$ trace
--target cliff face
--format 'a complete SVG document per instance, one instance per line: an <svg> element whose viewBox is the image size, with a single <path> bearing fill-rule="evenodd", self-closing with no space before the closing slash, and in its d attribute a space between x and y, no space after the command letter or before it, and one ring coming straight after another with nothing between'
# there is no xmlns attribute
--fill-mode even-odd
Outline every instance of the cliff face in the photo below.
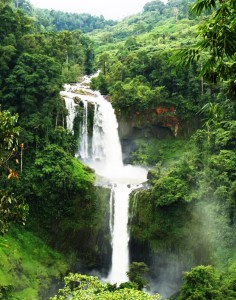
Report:
<svg viewBox="0 0 236 300"><path fill-rule="evenodd" d="M176 111L174 107L158 107L155 109L149 109L144 112L134 112L133 115L127 116L118 116L118 122L119 120L121 138L124 136L132 134L135 131L140 130L146 132L147 137L159 137L174 136L178 135L179 122L176 116ZM166 132L164 134L162 129ZM147 128L149 129L147 134Z"/></svg>
<svg viewBox="0 0 236 300"><path fill-rule="evenodd" d="M176 110L174 106L168 107L162 107L160 106L155 109L149 109L144 112L135 112L131 115L127 116L117 114L118 116L119 129L119 134L122 146L123 156L125 163L129 163L133 152L137 149L137 140L144 139L148 139L152 138L161 139L181 137L189 137L200 125L199 121L194 115L190 118L186 118L185 116L177 116Z"/></svg>

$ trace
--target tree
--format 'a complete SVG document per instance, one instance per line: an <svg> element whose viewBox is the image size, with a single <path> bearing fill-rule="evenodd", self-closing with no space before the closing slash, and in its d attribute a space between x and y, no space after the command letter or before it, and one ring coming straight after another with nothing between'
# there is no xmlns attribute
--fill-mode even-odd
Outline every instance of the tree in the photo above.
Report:
<svg viewBox="0 0 236 300"><path fill-rule="evenodd" d="M86 167L70 154L56 144L51 144L36 152L36 158L32 165L25 166L22 185L17 186L18 191L23 195L30 207L30 221L36 224L40 224L41 232L48 237L54 246L61 250L68 251L68 249L76 249L79 253L84 253L83 260L85 262L88 254L95 248L90 249L89 246L94 241L89 238L96 229L100 216L99 199L95 196L94 179L94 175L92 171Z"/></svg>
<svg viewBox="0 0 236 300"><path fill-rule="evenodd" d="M30 127L31 119L30 115L38 115L37 124L34 124L34 128L29 129L33 131L38 127L38 131L48 136L49 129L53 127L53 117L56 117L57 106L60 99L58 95L61 87L61 72L60 65L53 59L45 55L24 53L19 58L11 74L7 79L7 85L4 97L4 106L9 108L10 107L15 110L20 114L21 120L24 118L25 128Z"/></svg>
<svg viewBox="0 0 236 300"><path fill-rule="evenodd" d="M115 289L108 284L100 282L97 277L93 277L84 275L76 274L69 274L69 276L65 277L65 287L59 291L58 295L55 296L49 299L52 300L64 300L68 299L75 300L131 300L157 300L161 297L158 295L151 296L141 291L136 290L128 288L120 289Z"/></svg>
<svg viewBox="0 0 236 300"><path fill-rule="evenodd" d="M136 283L138 287L139 290L141 290L145 287L147 286L148 281L145 277L149 269L145 263L141 262L134 262L130 265L128 273L127 274L130 281Z"/></svg>
<svg viewBox="0 0 236 300"><path fill-rule="evenodd" d="M37 26L41 31L45 31L50 32L52 29L58 32L59 31L67 30L69 31L80 30L83 32L90 32L94 30L99 28L103 28L106 26L111 26L117 23L116 21L110 20L105 20L103 16L92 16L88 14L83 13L83 14L70 13L59 11L44 9L39 9L35 8L34 13L34 17L36 18L36 22ZM20 1L25 1L23 0L17 0Z"/></svg>
<svg viewBox="0 0 236 300"><path fill-rule="evenodd" d="M2 7L10 5L12 2L12 0L0 0L0 6Z"/></svg>
<svg viewBox="0 0 236 300"><path fill-rule="evenodd" d="M18 143L19 129L16 124L17 124L18 116L17 114L13 115L11 115L9 111L1 111L0 109L0 168L1 168L6 165L9 160L14 156L17 150Z"/></svg>
<svg viewBox="0 0 236 300"><path fill-rule="evenodd" d="M3 182L6 177L6 170L8 174L7 180L18 180L19 178L18 173L9 167L9 161L16 155L17 151L19 130L19 127L16 126L18 115L12 115L7 111L0 111L0 178ZM12 222L19 223L23 223L25 222L28 210L28 206L24 204L24 200L16 194L9 192L5 189L1 188L0 191L0 234L4 234L8 229Z"/></svg>
<svg viewBox="0 0 236 300"><path fill-rule="evenodd" d="M162 94L162 90L155 90L151 89L149 85L145 81L145 77L141 76L136 76L133 80L122 82L118 80L110 90L112 96L113 102L114 107L120 110L125 114L133 113L138 112L142 112L151 107L155 107L156 103L156 98Z"/></svg>
<svg viewBox="0 0 236 300"><path fill-rule="evenodd" d="M15 195L2 190L0 190L0 234L4 234L8 231L9 227L12 223L19 223L24 225L28 214L28 205L24 205L24 200L20 197L15 196Z"/></svg>
<svg viewBox="0 0 236 300"><path fill-rule="evenodd" d="M29 1L25 0L13 0L13 3L17 9L21 9L25 11L26 13L31 14L32 14L33 10L33 8Z"/></svg>
<svg viewBox="0 0 236 300"><path fill-rule="evenodd" d="M152 191L153 195L153 199L156 206L161 206L170 205L175 202L180 201L187 201L188 199L189 194L188 187L185 181L180 178L178 177L180 176L174 176L168 175L170 176L163 176L156 181Z"/></svg>
<svg viewBox="0 0 236 300"><path fill-rule="evenodd" d="M214 82L218 79L223 80L229 80L235 88L235 78L236 76L235 65L236 43L235 45L236 35L235 23L236 7L236 2L233 0L227 0L223 1L219 0L197 0L192 8L192 12L199 16L204 10L212 10L212 13L209 19L202 24L199 28L198 34L200 41L195 46L188 49L184 49L179 52L181 60L187 64L189 64L196 60L197 61L204 56L204 57L201 75Z"/></svg>
<svg viewBox="0 0 236 300"><path fill-rule="evenodd" d="M143 8L144 12L159 11L160 14L162 14L164 9L165 9L165 5L162 1L158 0L154 1L152 1L145 4Z"/></svg>
<svg viewBox="0 0 236 300"><path fill-rule="evenodd" d="M176 298L179 300L192 300L196 299L201 300L218 300L225 299L222 294L220 290L220 281L215 269L211 266L199 266L194 268L189 272L184 273L184 283L181 288L179 296Z"/></svg>
<svg viewBox="0 0 236 300"><path fill-rule="evenodd" d="M105 52L103 53L99 56L98 65L100 69L101 67L102 73L105 76L107 72L108 69L109 71L110 63L110 57L109 53Z"/></svg>

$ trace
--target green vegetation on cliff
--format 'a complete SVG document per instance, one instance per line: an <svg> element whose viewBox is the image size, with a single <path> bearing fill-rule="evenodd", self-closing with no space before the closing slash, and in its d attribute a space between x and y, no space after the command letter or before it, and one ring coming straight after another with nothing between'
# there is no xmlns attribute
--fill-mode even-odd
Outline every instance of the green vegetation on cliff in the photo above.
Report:
<svg viewBox="0 0 236 300"><path fill-rule="evenodd" d="M121 31L120 27L123 26L131 34L126 34L124 38L119 37L115 40L101 42L101 36L102 32L93 35L97 49L97 65L101 70L99 77L93 79L92 88L99 89L102 94L110 94L112 102L118 113L125 115L129 118L133 114L138 113L142 118L142 114L158 113L157 108L167 107L171 110L161 116L165 120L160 120L163 126L166 123L176 123L176 117L182 122L186 120L194 114L198 112L208 99L213 99L220 88L220 85L216 87L210 82L198 77L201 67L201 62L192 64L189 68L179 66L175 56L176 51L192 44L197 32L198 18L188 17L184 1L181 0L177 1L170 1L165 7L160 15L159 10L149 11L144 11L137 20L133 17L128 18L124 20L110 30L111 35L114 30ZM134 34L132 19L136 20L135 26L139 26L142 22L151 22L152 26L144 32L140 31ZM157 17L150 21L149 16L150 13ZM177 16L174 15L175 8L178 12Z"/></svg>
<svg viewBox="0 0 236 300"><path fill-rule="evenodd" d="M58 282L60 282L67 271L68 267L63 256L50 248L40 239L36 237L31 233L26 231L22 228L12 228L9 232L2 237L0 237L0 256L1 260L0 265L0 299L17 299L21 300L42 299L48 299L47 297L50 293L51 286L55 281L55 288L58 288Z"/></svg>
<svg viewBox="0 0 236 300"><path fill-rule="evenodd" d="M65 125L65 120L67 113L63 100L59 94L64 81L75 81L80 76L93 71L93 43L79 31L68 31L41 33L36 30L32 18L12 6L12 1L0 0L0 19L1 23L0 38L1 65L0 76L0 124L0 213L1 217L0 228L1 234L10 229L9 233L5 234L0 245L1 253L1 259L4 265L1 269L0 292L9 299L42 299L48 297L47 291L52 283L61 279L67 269L65 260L57 254L50 250L49 246L67 254L67 260L70 264L70 268L81 260L81 265L92 267L98 264L101 254L96 248L97 236L104 218L102 199L95 195L94 178L93 172L81 164L74 156L77 146L77 138L68 131ZM13 222L23 223L29 232L19 229L11 229Z"/></svg>
<svg viewBox="0 0 236 300"><path fill-rule="evenodd" d="M195 268L184 276L184 284L179 293L174 299L235 299L235 247L236 243L235 232L236 216L235 203L235 169L236 165L235 148L235 84L234 80L235 72L230 67L235 64L235 50L230 38L236 34L232 19L235 14L235 4L231 1L226 1L222 3L200 0L195 3L195 10L199 12L208 7L215 8L210 18L199 30L199 36L204 38L198 41L198 49L181 51L174 59L184 59L183 66L190 61L194 64L202 59L203 70L200 75L206 80L212 80L215 86L214 91L211 95L201 97L201 88L197 93L197 99L201 99L199 103L190 102L191 96L186 102L187 113L193 117L195 111L202 120L202 128L195 132L186 146L182 143L181 152L177 158L169 164L167 159L172 153L172 148L165 148L165 155L160 155L166 141L150 141L144 142L135 154L135 160L150 164L149 154L156 151L152 158L157 165L149 174L151 185L150 190L132 193L130 212L132 216L130 223L131 240L136 245L145 245L151 256L157 258L151 261L152 276L156 271L153 262L158 261L158 257L165 258L165 270L171 268L167 260L174 256L179 261L180 271L187 271L191 266L206 265ZM208 31L209 22L215 35L229 35L229 45L223 50L220 38L213 43ZM219 29L217 23L225 21L228 25L229 32L224 28ZM181 113L178 115L178 103L176 112L181 125ZM197 111L198 104L203 107ZM212 264L217 270L207 265ZM162 144L158 150L158 143ZM173 141L167 142L172 145Z"/></svg>

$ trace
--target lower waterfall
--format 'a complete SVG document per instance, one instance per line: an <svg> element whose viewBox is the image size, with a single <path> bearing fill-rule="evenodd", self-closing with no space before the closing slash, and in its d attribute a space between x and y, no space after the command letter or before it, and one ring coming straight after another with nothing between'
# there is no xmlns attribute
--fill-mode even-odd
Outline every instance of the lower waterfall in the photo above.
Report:
<svg viewBox="0 0 236 300"><path fill-rule="evenodd" d="M92 91L88 86L90 80L89 77L84 77L84 79L80 84L72 85L66 85L66 90L60 93L66 99L80 98L83 103L84 110L82 124L82 129L80 135L80 148L79 155L83 163L94 169L97 175L97 184L111 187L110 204L110 219L109 224L111 236L112 256L112 261L110 271L106 280L111 283L115 283L119 284L128 281L127 272L129 269L129 251L128 244L129 240L128 223L129 194L135 189L141 186L142 183L146 181L147 175L147 170L143 168L129 165L124 165L122 161L122 153L121 146L118 134L118 125L115 113L110 102L109 102L98 92ZM86 127L88 123L87 119L88 117L88 102L94 103L94 109L93 132L91 138L91 147L88 147L88 131ZM71 123L67 128L71 130ZM71 116L67 118L71 122ZM71 114L69 108L67 113Z"/></svg>
<svg viewBox="0 0 236 300"><path fill-rule="evenodd" d="M132 191L124 184L118 184L113 188L114 191L113 195L114 205L113 224L111 229L112 237L112 265L108 279L109 282L113 283L117 282L118 283L124 282L129 280L126 274L128 270L129 264L129 256L128 245L129 237L127 228L128 218L128 207L129 193ZM119 221L123 219L123 222Z"/></svg>

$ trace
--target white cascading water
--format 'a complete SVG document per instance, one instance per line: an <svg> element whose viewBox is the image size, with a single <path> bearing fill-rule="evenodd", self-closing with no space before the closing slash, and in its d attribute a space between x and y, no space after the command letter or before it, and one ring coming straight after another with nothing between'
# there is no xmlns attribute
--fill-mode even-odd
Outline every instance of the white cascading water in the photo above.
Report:
<svg viewBox="0 0 236 300"><path fill-rule="evenodd" d="M112 283L116 283L120 284L120 283L128 281L127 273L129 266L129 252L128 247L129 237L127 225L128 225L128 211L129 195L132 190L126 186L128 185L118 183L114 189L114 208L115 212L113 215L113 226L111 231L112 235L112 265L108 279L108 281Z"/></svg>
<svg viewBox="0 0 236 300"><path fill-rule="evenodd" d="M119 284L128 281L127 272L129 268L129 252L128 245L129 239L128 226L128 217L129 195L134 189L141 186L141 183L146 182L147 173L146 169L123 164L121 146L118 134L118 125L114 111L111 104L98 92L94 92L88 88L90 78L86 77L81 83L73 86L66 85L66 90L60 93L65 98L72 98L79 97L84 104L84 110L82 129L80 139L80 149L79 153L81 160L95 170L98 175L98 183L109 186L112 184L110 199L110 219L109 224L111 233L112 257L112 262L110 272L106 281ZM94 118L92 142L91 149L88 149L88 131L87 127L88 109L87 102L94 103Z"/></svg>
<svg viewBox="0 0 236 300"><path fill-rule="evenodd" d="M123 165L122 160L122 154L121 147L118 135L118 124L115 116L114 111L110 102L106 101L102 95L97 95L96 100L94 115L93 133L92 142L92 153L89 165L95 169L98 174L106 178L110 179L119 174L122 170Z"/></svg>
<svg viewBox="0 0 236 300"><path fill-rule="evenodd" d="M73 99L72 98L64 97L66 109L68 110L68 114L66 118L67 128L67 129L73 133L73 125L74 119L76 115L76 111L75 109L76 105Z"/></svg>
<svg viewBox="0 0 236 300"><path fill-rule="evenodd" d="M88 102L84 100L83 101L83 105L84 109L83 114L83 120L82 125L80 129L80 147L79 151L80 157L84 160L88 159L89 155L88 150Z"/></svg>
<svg viewBox="0 0 236 300"><path fill-rule="evenodd" d="M114 191L115 187L113 183L110 193L109 208L110 212L109 223L110 234L111 233L113 232L113 228L114 222L113 215L114 199Z"/></svg>

